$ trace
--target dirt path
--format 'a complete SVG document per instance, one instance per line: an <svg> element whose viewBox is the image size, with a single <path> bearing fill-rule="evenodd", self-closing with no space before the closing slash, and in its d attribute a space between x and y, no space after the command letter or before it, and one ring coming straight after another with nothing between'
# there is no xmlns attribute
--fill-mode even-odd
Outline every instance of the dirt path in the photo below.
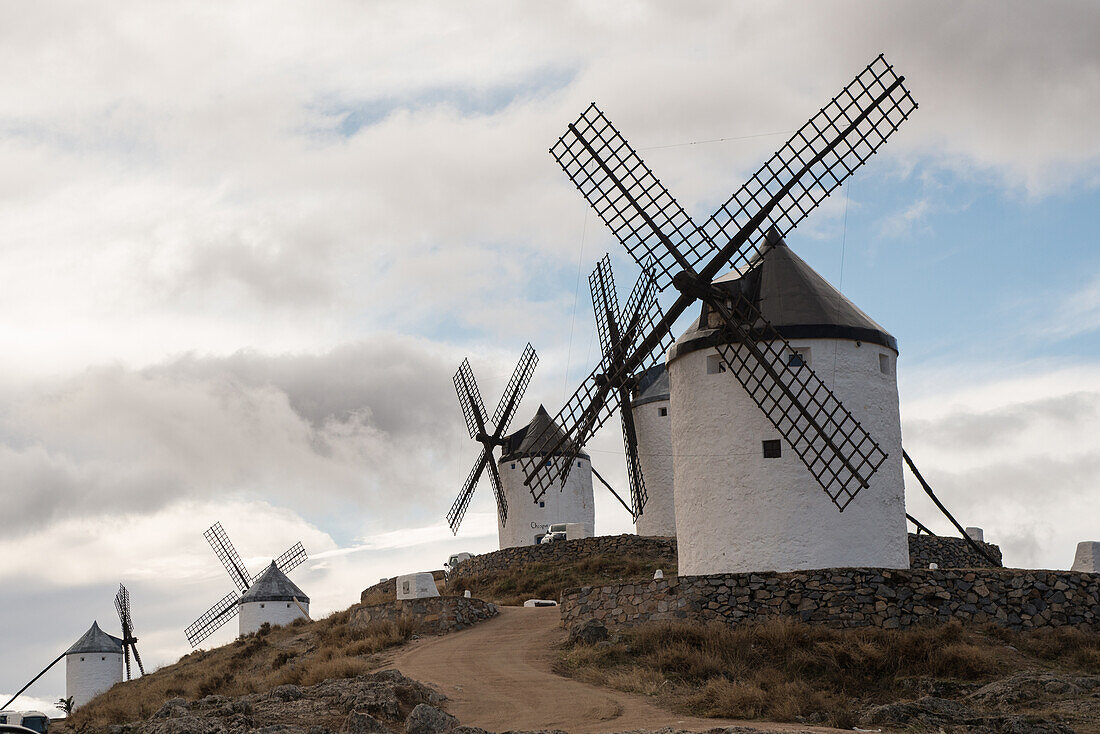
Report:
<svg viewBox="0 0 1100 734"><path fill-rule="evenodd" d="M656 707L643 697L593 686L552 673L554 646L565 639L556 608L502 607L500 616L462 632L418 640L396 652L390 663L408 677L436 686L450 699L446 708L465 725L481 727L491 731L561 729L571 732L602 732L660 728L666 726L702 731L723 725L746 725L774 731L836 731L823 728L686 718Z"/></svg>

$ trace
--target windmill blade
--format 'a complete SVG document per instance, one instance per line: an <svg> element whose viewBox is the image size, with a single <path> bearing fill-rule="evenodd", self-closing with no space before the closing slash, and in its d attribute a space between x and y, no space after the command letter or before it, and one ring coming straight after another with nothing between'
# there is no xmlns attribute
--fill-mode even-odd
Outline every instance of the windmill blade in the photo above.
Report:
<svg viewBox="0 0 1100 734"><path fill-rule="evenodd" d="M242 593L247 590L250 584L249 576L242 560L218 521L205 532L204 536L217 556L222 562L234 583Z"/></svg>
<svg viewBox="0 0 1100 734"><path fill-rule="evenodd" d="M492 424L495 429L495 435L499 437L504 435L509 427L521 400L530 382L535 368L538 362L538 357L532 345L528 343L525 348L493 415Z"/></svg>
<svg viewBox="0 0 1100 734"><path fill-rule="evenodd" d="M197 645L230 620L239 612L238 604L240 597L239 593L231 592L205 612L198 619L185 629L185 635L191 647L197 647Z"/></svg>
<svg viewBox="0 0 1100 734"><path fill-rule="evenodd" d="M725 365L760 409L800 458L832 501L842 512L888 456L807 364L791 368L786 358L792 351L790 345L742 293L735 294L733 312L737 317L724 320L734 343L722 339L717 348Z"/></svg>
<svg viewBox="0 0 1100 734"><path fill-rule="evenodd" d="M619 313L618 301L609 257L606 253L589 277L589 283L598 335L601 348L601 352L605 359L611 354L616 346L612 338L612 324L618 319Z"/></svg>
<svg viewBox="0 0 1100 734"><path fill-rule="evenodd" d="M781 237L788 233L872 156L917 108L916 101L881 53L817 114L812 117L735 193L700 227L707 240L722 245L732 240L780 193L762 222L753 227L746 242L740 246L730 264L739 269L760 253L766 231L774 227ZM720 268L730 257L723 257Z"/></svg>
<svg viewBox="0 0 1100 734"><path fill-rule="evenodd" d="M502 526L506 525L508 510L507 500L503 490L502 482L495 462L491 454L487 462L497 504L498 513L498 517Z"/></svg>
<svg viewBox="0 0 1100 734"><path fill-rule="evenodd" d="M124 651L124 656L126 680L129 681L132 679L131 671L130 656L130 645L126 643L123 647Z"/></svg>
<svg viewBox="0 0 1100 734"><path fill-rule="evenodd" d="M120 583L119 591L116 593L115 602L115 607L124 630L132 627L128 590Z"/></svg>
<svg viewBox="0 0 1100 734"><path fill-rule="evenodd" d="M485 426L479 426L478 421L479 416L484 422L484 416L487 415L481 396L470 366L468 360L464 359L453 379L463 413L471 438L477 438L480 430Z"/></svg>
<svg viewBox="0 0 1100 734"><path fill-rule="evenodd" d="M577 119L550 150L551 154L618 239L640 266L653 261L659 289L664 290L671 282L671 276L677 271L696 264L714 254L718 250L701 232L682 208L594 102Z"/></svg>
<svg viewBox="0 0 1100 734"><path fill-rule="evenodd" d="M447 515L447 521L453 533L457 534L457 530L465 514L481 474L487 463L491 463L492 459L488 450L483 447L479 458L475 463L454 503Z"/></svg>
<svg viewBox="0 0 1100 734"><path fill-rule="evenodd" d="M604 360L586 378L557 414L554 422L561 430L561 438L548 434L535 438L536 455L540 457L557 455L566 441L572 442L560 461L524 460L525 481L536 503L554 483L563 485L579 453L590 438L620 407L619 392L606 380L606 373L615 369ZM634 288L623 312L629 316L628 329L624 336L624 354L635 353L638 344L646 337L661 332L653 348L644 354L634 354L638 362L632 373L641 373L657 362L673 343L670 330L659 328L665 316L656 298L656 285L653 270L644 270Z"/></svg>
<svg viewBox="0 0 1100 734"><path fill-rule="evenodd" d="M301 542L297 542L277 558L274 561L277 567L285 574L287 574L306 560L308 556ZM256 581L264 572L263 570L252 577L250 585Z"/></svg>
<svg viewBox="0 0 1100 734"><path fill-rule="evenodd" d="M619 392L620 415L622 428L629 486L631 494L631 513L635 521L643 513L648 497L638 454L638 444L635 424L634 423L629 388L622 388Z"/></svg>
<svg viewBox="0 0 1100 734"><path fill-rule="evenodd" d="M133 655L138 667L140 674L144 677L145 673L141 659L135 642L131 644Z"/></svg>

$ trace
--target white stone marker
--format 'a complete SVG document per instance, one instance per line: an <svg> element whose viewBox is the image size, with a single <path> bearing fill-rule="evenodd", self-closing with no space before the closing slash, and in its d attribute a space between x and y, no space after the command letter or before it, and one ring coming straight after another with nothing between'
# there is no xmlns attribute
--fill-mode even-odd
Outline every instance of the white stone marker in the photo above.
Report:
<svg viewBox="0 0 1100 734"><path fill-rule="evenodd" d="M438 597L439 593L433 576L429 571L398 576L396 580L396 596L397 600L408 599Z"/></svg>
<svg viewBox="0 0 1100 734"><path fill-rule="evenodd" d="M1094 541L1083 541L1078 543L1074 561L1070 571L1092 573L1100 573L1100 542Z"/></svg>
<svg viewBox="0 0 1100 734"><path fill-rule="evenodd" d="M657 569L654 573L653 580L665 578L664 577L663 570L661 569Z"/></svg>
<svg viewBox="0 0 1100 734"><path fill-rule="evenodd" d="M984 542L984 532L982 528L972 526L964 528L966 533L972 540L979 542Z"/></svg>

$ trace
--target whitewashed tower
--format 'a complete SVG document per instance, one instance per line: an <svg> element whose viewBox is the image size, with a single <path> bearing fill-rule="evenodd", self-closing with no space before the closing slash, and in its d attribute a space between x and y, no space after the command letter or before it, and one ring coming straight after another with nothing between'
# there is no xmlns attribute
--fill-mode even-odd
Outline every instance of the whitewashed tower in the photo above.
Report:
<svg viewBox="0 0 1100 734"><path fill-rule="evenodd" d="M589 537L594 535L594 512L592 474L590 458L584 451L577 452L564 486L545 493L539 501L533 503L530 489L524 482L526 470L532 459L559 461L565 456L572 456L575 450L571 441L560 442L564 435L541 404L531 422L505 439L502 456L498 463L503 490L509 510L506 523L498 517L498 529L501 548L534 544L546 532L549 525L559 523L583 523ZM541 453L538 446L558 446L550 456Z"/></svg>
<svg viewBox="0 0 1100 734"><path fill-rule="evenodd" d="M769 570L780 571L836 567L908 568L902 466L901 427L896 379L897 341L806 264L780 239L754 263L746 279L734 273L715 280L716 288L746 293L765 317L793 348L785 357L790 367L807 364L874 438L888 457L854 501L839 513L810 472L736 380L730 378L715 346L727 344L710 309L704 304L700 319L678 339L668 356L671 402L676 408L671 417L679 571L685 575Z"/></svg>
<svg viewBox="0 0 1100 734"><path fill-rule="evenodd" d="M123 680L123 641L102 631L97 622L93 622L91 628L66 651L66 696L73 699L74 708L82 706L96 696Z"/></svg>
<svg viewBox="0 0 1100 734"><path fill-rule="evenodd" d="M636 533L643 536L676 536L673 484L673 468L669 384L667 368L663 363L652 367L642 374L632 395L631 406L638 443L638 455L648 497L643 512L636 520Z"/></svg>
<svg viewBox="0 0 1100 734"><path fill-rule="evenodd" d="M280 570L273 560L242 596L239 603L239 636L255 633L265 623L275 626L286 625L300 618L308 619L309 597Z"/></svg>

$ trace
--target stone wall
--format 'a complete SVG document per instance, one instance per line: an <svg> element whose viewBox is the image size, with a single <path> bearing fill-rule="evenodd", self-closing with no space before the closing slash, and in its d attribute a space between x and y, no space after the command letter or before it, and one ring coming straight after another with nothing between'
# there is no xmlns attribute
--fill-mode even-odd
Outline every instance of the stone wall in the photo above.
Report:
<svg viewBox="0 0 1100 734"><path fill-rule="evenodd" d="M662 568L666 574L674 573L676 566L676 538L646 537L625 534L616 536L601 536L576 540L558 541L546 545L513 547L475 556L459 564L452 573L448 582L451 588L460 579L492 571L514 570L531 563L544 562L576 562L592 556L608 554L632 554L652 558L655 568Z"/></svg>
<svg viewBox="0 0 1100 734"><path fill-rule="evenodd" d="M437 634L461 630L499 614L497 606L479 599L450 596L443 596L419 599L397 600L371 605L359 606L352 610L349 624L354 628L367 626L372 623L416 618L421 633Z"/></svg>
<svg viewBox="0 0 1100 734"><path fill-rule="evenodd" d="M396 577L392 577L368 587L361 592L360 604L377 604L396 600ZM441 570L436 570L431 572L439 590L443 591L445 584L445 572Z"/></svg>
<svg viewBox="0 0 1100 734"><path fill-rule="evenodd" d="M720 621L731 625L781 616L837 627L877 626L884 628L908 627L924 620L994 623L1013 629L1071 626L1100 631L1100 575L1079 572L995 569L951 570L830 569L784 573L756 573L692 576L565 590L561 600L562 624L567 627L594 618L613 629L653 621Z"/></svg>
<svg viewBox="0 0 1100 734"><path fill-rule="evenodd" d="M935 562L941 569L952 568L979 568L1002 567L1002 557L1000 548L993 544L978 541L978 545L998 562L994 566L984 557L973 549L967 541L960 537L953 537L922 535L910 533L908 537L910 567L914 569L927 569L930 563Z"/></svg>

